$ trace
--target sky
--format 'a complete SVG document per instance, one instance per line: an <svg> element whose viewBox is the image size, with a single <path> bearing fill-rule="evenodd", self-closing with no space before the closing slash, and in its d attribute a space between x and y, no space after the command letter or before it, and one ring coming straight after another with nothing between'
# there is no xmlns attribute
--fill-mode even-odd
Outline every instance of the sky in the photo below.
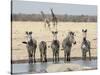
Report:
<svg viewBox="0 0 100 75"><path fill-rule="evenodd" d="M12 13L15 14L22 13L26 14L30 14L35 13L36 14L40 14L40 11L44 11L44 13L48 14L52 13L50 12L50 8L53 8L54 13L57 14L61 14L76 15L97 15L97 6L93 5L85 5L73 4L59 3L54 3L40 2L28 1L14 0L13 0L12 7Z"/></svg>

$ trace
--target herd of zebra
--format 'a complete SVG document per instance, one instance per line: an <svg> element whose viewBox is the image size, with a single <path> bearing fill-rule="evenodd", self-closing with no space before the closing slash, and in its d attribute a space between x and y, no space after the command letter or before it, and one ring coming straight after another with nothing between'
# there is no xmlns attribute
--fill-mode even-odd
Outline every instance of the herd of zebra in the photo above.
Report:
<svg viewBox="0 0 100 75"><path fill-rule="evenodd" d="M28 53L29 59L29 63L33 63L34 60L34 64L36 62L35 55L37 46L37 42L32 36L32 32L26 32L27 37L27 41L21 42L27 45L26 46ZM64 50L64 62L69 61L70 61L70 56L72 45L72 44L76 44L76 42L74 38L75 34L74 32L70 31L66 37L62 42L62 47ZM52 34L54 35L54 38L51 43L51 47L53 56L53 62L59 62L59 57L60 43L58 39L56 39L56 36L58 32L56 31L54 32L53 30ZM85 60L86 60L86 54L89 53L89 59L91 60L90 44L90 43L91 42L86 39L87 29L86 30L82 29L83 34L83 38L81 46L82 52L82 59ZM40 57L40 61L43 62L47 62L47 52L48 48L47 50L48 46L47 48L47 42L43 41L42 40L39 44Z"/></svg>
<svg viewBox="0 0 100 75"><path fill-rule="evenodd" d="M53 62L59 62L59 54L60 46L60 42L57 38L58 31L57 30L57 18L54 13L52 8L51 10L52 18L53 26L55 27L56 31L52 31L53 37L53 39L51 43L51 47L53 56ZM34 64L36 62L35 55L37 46L37 42L32 36L32 32L26 32L27 37L27 41L21 42L25 44L26 44L27 52L28 50L29 63L33 63L34 60ZM69 61L70 61L70 56L71 52L72 44L76 44L76 42L74 38L75 34L74 32L70 31L66 37L62 42L62 47L64 50L64 62ZM89 42L86 38L87 33L87 29L82 29L83 36L82 45L81 43L82 55L82 59L85 60L86 60L86 54L89 53L89 58L91 61L91 56L90 47L91 49L90 44L90 40ZM40 57L40 61L43 62L47 62L47 49L48 51L47 43L46 41L42 41L39 43ZM48 27L50 27L50 25L49 21L45 16L42 10L41 13L44 19L44 22L45 24L44 23L45 27L47 23Z"/></svg>

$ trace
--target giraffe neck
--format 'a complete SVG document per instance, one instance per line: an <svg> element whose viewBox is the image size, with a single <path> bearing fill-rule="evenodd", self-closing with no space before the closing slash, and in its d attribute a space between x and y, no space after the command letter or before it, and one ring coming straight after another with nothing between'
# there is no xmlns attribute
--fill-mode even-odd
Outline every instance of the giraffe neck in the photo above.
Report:
<svg viewBox="0 0 100 75"><path fill-rule="evenodd" d="M55 17L55 16L52 10L51 11L53 18Z"/></svg>

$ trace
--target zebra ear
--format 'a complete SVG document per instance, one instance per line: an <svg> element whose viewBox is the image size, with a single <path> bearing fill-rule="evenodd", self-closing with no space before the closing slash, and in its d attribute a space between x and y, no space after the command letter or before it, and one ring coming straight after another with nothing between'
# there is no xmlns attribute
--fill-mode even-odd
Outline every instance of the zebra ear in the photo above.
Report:
<svg viewBox="0 0 100 75"><path fill-rule="evenodd" d="M82 29L82 32L84 32L84 29Z"/></svg>
<svg viewBox="0 0 100 75"><path fill-rule="evenodd" d="M32 32L29 32L29 34L32 34Z"/></svg>
<svg viewBox="0 0 100 75"><path fill-rule="evenodd" d="M87 29L84 31L87 32Z"/></svg>
<svg viewBox="0 0 100 75"><path fill-rule="evenodd" d="M59 32L57 31L54 33L57 34Z"/></svg>
<svg viewBox="0 0 100 75"><path fill-rule="evenodd" d="M54 31L52 31L52 34L54 34Z"/></svg>
<svg viewBox="0 0 100 75"><path fill-rule="evenodd" d="M27 36L28 35L28 31L26 31Z"/></svg>
<svg viewBox="0 0 100 75"><path fill-rule="evenodd" d="M76 34L74 33L76 32L72 32L72 35Z"/></svg>
<svg viewBox="0 0 100 75"><path fill-rule="evenodd" d="M71 35L71 33L73 32L70 31L70 32L67 33Z"/></svg>

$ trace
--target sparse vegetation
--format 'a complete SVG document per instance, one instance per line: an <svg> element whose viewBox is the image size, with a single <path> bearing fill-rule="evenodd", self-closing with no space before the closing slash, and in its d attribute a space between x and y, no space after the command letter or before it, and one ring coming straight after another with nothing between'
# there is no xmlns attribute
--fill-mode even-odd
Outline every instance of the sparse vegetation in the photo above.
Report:
<svg viewBox="0 0 100 75"><path fill-rule="evenodd" d="M81 15L70 15L64 14L66 15L56 15L58 19L58 21L67 22L97 22L97 16ZM43 21L41 14L12 14L12 21ZM46 14L46 15L51 21L51 15L50 14Z"/></svg>

